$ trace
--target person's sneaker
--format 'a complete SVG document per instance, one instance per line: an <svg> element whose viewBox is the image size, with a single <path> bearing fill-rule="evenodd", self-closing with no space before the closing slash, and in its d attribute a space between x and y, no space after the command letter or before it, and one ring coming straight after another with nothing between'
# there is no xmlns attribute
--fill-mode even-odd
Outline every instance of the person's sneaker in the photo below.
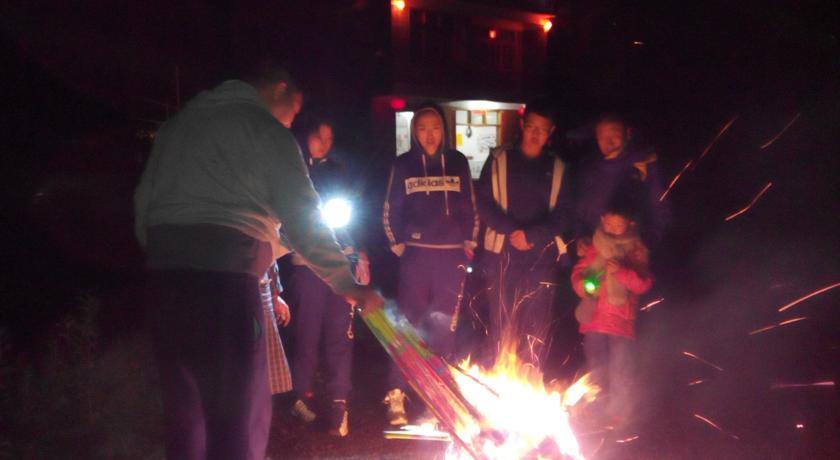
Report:
<svg viewBox="0 0 840 460"><path fill-rule="evenodd" d="M291 410L291 414L306 423L310 423L314 421L317 417L315 413L309 408L304 400L298 398L292 406Z"/></svg>
<svg viewBox="0 0 840 460"><path fill-rule="evenodd" d="M398 388L394 388L387 393L383 403L388 407L387 412L390 426L402 426L408 424L407 415L405 409L404 403L406 396L402 390Z"/></svg>
<svg viewBox="0 0 840 460"><path fill-rule="evenodd" d="M333 436L344 437L348 435L349 431L349 423L348 425L349 414L347 408L346 401L342 400L337 400L332 402L332 406L330 411L329 428L329 434Z"/></svg>

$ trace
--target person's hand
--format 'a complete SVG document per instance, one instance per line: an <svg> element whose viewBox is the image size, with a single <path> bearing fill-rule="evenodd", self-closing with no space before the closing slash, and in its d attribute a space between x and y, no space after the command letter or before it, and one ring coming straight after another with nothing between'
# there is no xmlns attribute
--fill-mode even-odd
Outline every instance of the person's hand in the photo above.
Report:
<svg viewBox="0 0 840 460"><path fill-rule="evenodd" d="M529 244L527 240L525 232L522 230L516 230L510 233L510 242L512 246L516 249L520 251L525 251L529 250L533 248L533 244Z"/></svg>
<svg viewBox="0 0 840 460"><path fill-rule="evenodd" d="M291 317L290 309L287 303L279 296L275 295L273 301L273 306L275 318L280 325L284 327L290 323Z"/></svg>
<svg viewBox="0 0 840 460"><path fill-rule="evenodd" d="M356 265L355 274L356 281L361 285L370 285L370 263L368 255L365 251L359 251L358 256L358 261Z"/></svg>
<svg viewBox="0 0 840 460"><path fill-rule="evenodd" d="M576 252L578 257L584 257L589 249L591 244L589 240L584 238L581 238L576 241L575 248L576 246Z"/></svg>
<svg viewBox="0 0 840 460"><path fill-rule="evenodd" d="M361 314L369 314L384 307L384 300L375 290L368 286L357 285L343 295L346 301L353 307L361 306L363 310Z"/></svg>
<svg viewBox="0 0 840 460"><path fill-rule="evenodd" d="M465 242L463 250L467 259L467 262L472 262L474 258L475 254L473 247L466 242Z"/></svg>
<svg viewBox="0 0 840 460"><path fill-rule="evenodd" d="M621 264L616 260L615 259L611 259L607 261L606 266L606 272L609 274L614 274L618 272L621 268Z"/></svg>
<svg viewBox="0 0 840 460"><path fill-rule="evenodd" d="M399 243L392 246L391 247L392 252L399 257L401 257L405 251L406 247L404 243Z"/></svg>

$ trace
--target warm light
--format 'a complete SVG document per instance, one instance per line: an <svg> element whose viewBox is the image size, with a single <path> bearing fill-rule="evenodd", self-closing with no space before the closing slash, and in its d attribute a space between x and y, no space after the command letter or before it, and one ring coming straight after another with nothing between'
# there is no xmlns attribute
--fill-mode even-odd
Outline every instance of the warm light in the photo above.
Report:
<svg viewBox="0 0 840 460"><path fill-rule="evenodd" d="M406 2L403 0L392 0L391 3L392 7L393 7L399 11L403 11L404 10L406 6Z"/></svg>
<svg viewBox="0 0 840 460"><path fill-rule="evenodd" d="M401 111L402 110L406 107L407 103L406 103L405 99L394 97L396 98L391 98L390 102L390 106L393 110L397 111Z"/></svg>
<svg viewBox="0 0 840 460"><path fill-rule="evenodd" d="M553 447L565 458L582 460L583 456L578 442L570 424L570 408L582 401L591 402L598 391L586 375L567 388L544 384L543 375L538 369L518 359L515 349L505 346L495 364L488 369L466 362L461 363L462 372L456 372L452 374L462 394L481 415L484 425L456 427L460 437L483 459L546 458L540 455L542 449ZM465 460L475 458L453 443L446 455L447 460Z"/></svg>
<svg viewBox="0 0 840 460"><path fill-rule="evenodd" d="M541 21L541 22L544 32L548 33L551 29L553 25L552 21L548 19L545 19Z"/></svg>
<svg viewBox="0 0 840 460"><path fill-rule="evenodd" d="M352 213L352 207L349 201L342 198L333 198L326 202L321 210L322 217L327 226L333 229L342 228L349 224Z"/></svg>
<svg viewBox="0 0 840 460"><path fill-rule="evenodd" d="M631 43L635 46L640 46L644 45L644 42L639 40L636 40Z"/></svg>
<svg viewBox="0 0 840 460"><path fill-rule="evenodd" d="M490 29L488 33L488 35L491 40L496 38L497 34L497 31L494 29Z"/></svg>

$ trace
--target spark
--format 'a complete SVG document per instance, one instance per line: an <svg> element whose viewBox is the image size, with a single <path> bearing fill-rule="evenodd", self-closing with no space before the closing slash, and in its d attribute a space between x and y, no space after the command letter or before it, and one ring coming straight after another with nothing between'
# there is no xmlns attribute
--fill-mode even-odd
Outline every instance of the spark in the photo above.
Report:
<svg viewBox="0 0 840 460"><path fill-rule="evenodd" d="M687 162L682 169L672 180L667 188L659 198L660 203L664 200L684 173L689 170L693 170L697 163L705 157L722 136L731 126L739 116L737 114L729 120L696 159Z"/></svg>
<svg viewBox="0 0 840 460"><path fill-rule="evenodd" d="M736 115L728 121L708 145L697 159L697 163L704 158L709 152L712 148L723 135L732 125L740 115Z"/></svg>
<svg viewBox="0 0 840 460"><path fill-rule="evenodd" d="M636 440L639 439L640 435L636 435L634 436L622 439L619 439L614 442L618 443L628 443Z"/></svg>
<svg viewBox="0 0 840 460"><path fill-rule="evenodd" d="M797 423L796 426L797 429L804 429L805 425L801 423Z"/></svg>
<svg viewBox="0 0 840 460"><path fill-rule="evenodd" d="M790 324L801 321L807 319L807 317L796 317L798 318L794 318L783 321L778 323L779 326L782 326Z"/></svg>
<svg viewBox="0 0 840 460"><path fill-rule="evenodd" d="M755 335L761 333L766 332L775 328L778 327L778 324L775 324L767 326L751 331L748 335Z"/></svg>
<svg viewBox="0 0 840 460"><path fill-rule="evenodd" d="M721 432L728 435L734 439L739 440L740 438L733 434L727 432L714 422L706 417L695 413L694 417L699 419L704 422Z"/></svg>
<svg viewBox="0 0 840 460"><path fill-rule="evenodd" d="M782 312L810 298L818 295L840 286L840 281L829 286L827 286L804 296L786 305L779 308L777 312Z"/></svg>
<svg viewBox="0 0 840 460"><path fill-rule="evenodd" d="M754 335L768 331L778 327L787 325L802 321L807 319L807 317L797 317L785 320L784 320L775 324L763 327L750 332L749 335Z"/></svg>
<svg viewBox="0 0 840 460"><path fill-rule="evenodd" d="M664 298L660 298L653 301L652 301L640 309L640 311L647 311L649 310L656 305L657 305L663 301L664 301Z"/></svg>
<svg viewBox="0 0 840 460"><path fill-rule="evenodd" d="M704 379L698 379L688 383L688 386L692 386L704 383L707 381Z"/></svg>
<svg viewBox="0 0 840 460"><path fill-rule="evenodd" d="M760 149L763 150L771 145L785 133L787 129L791 126L798 120L802 113L797 112L793 118L786 124L782 130L764 144L760 146Z"/></svg>
<svg viewBox="0 0 840 460"><path fill-rule="evenodd" d="M753 198L747 206L731 215L725 218L725 221L729 221L748 211L772 186L772 182L768 182L766 186Z"/></svg>
<svg viewBox="0 0 840 460"><path fill-rule="evenodd" d="M689 160L678 174L673 178L668 187L662 194L659 199L660 202L664 201L664 200L680 178L689 168L692 164L694 160Z"/></svg>
<svg viewBox="0 0 840 460"><path fill-rule="evenodd" d="M699 361L722 372L724 370L723 368L704 359L694 354L687 351L682 351L683 355L690 357Z"/></svg>
<svg viewBox="0 0 840 460"><path fill-rule="evenodd" d="M779 383L771 385L771 389L785 389L800 388L823 387L835 387L835 381L818 381L820 382L806 383Z"/></svg>

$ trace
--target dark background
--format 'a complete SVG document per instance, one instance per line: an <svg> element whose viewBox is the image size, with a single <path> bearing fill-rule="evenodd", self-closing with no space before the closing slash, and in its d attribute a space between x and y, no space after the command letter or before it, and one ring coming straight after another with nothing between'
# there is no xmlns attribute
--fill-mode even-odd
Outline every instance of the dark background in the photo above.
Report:
<svg viewBox="0 0 840 460"><path fill-rule="evenodd" d="M667 181L705 149L728 120L739 117L697 166L684 174L668 197L676 220L657 257L657 296L666 299L640 319L641 381L639 395L646 433L637 443L605 448L600 455L624 458L829 458L838 454L838 387L770 391L773 382L838 381L840 315L835 291L824 294L779 315L775 309L814 290L838 282L838 154L840 150L840 22L834 2L722 2L591 1L569 3L569 25L551 30L545 82L532 93L553 99L561 116L561 131L553 141L572 161L593 151L591 140L565 139L565 131L579 132L601 109L619 110L631 116L638 141L656 147ZM337 142L365 176L369 245L383 243L377 217L391 153L376 151L369 124L370 101L386 79L379 64L389 51L374 31L387 21L388 7L364 1L308 2L154 1L140 2L35 2L3 4L0 34L3 214L0 325L4 413L20 414L0 421L0 448L35 458L54 448L101 455L113 431L139 446L136 429L156 440L155 423L136 415L156 403L146 387L124 383L154 378L140 369L148 355L131 341L142 336L142 253L133 240L131 197L156 127L193 95L233 75L238 62L269 53L284 61L301 82L308 98L303 114L328 113L337 120ZM276 457L329 455L306 443L309 437L280 421L271 449ZM554 374L570 379L581 362L573 325L565 324L558 336ZM377 426L350 453L386 452L395 445L377 441ZM375 276L384 281L396 261L374 247ZM767 182L774 185L752 210L727 223L723 218L744 207ZM378 386L373 392L357 395L358 413L377 413ZM798 315L809 319L752 337L747 332ZM741 438L738 442L698 421L692 414L702 414ZM682 351L696 353L726 369L721 373L683 356ZM383 361L374 344L361 338L358 353ZM799 112L800 118L770 147L759 149ZM376 382L376 370L372 376L357 372L357 382ZM330 445L325 451L347 455L346 446ZM76 413L98 401L100 412ZM555 2L531 2L536 8L552 8ZM558 312L566 319L571 306L560 305ZM700 378L707 383L690 387L686 383Z"/></svg>

